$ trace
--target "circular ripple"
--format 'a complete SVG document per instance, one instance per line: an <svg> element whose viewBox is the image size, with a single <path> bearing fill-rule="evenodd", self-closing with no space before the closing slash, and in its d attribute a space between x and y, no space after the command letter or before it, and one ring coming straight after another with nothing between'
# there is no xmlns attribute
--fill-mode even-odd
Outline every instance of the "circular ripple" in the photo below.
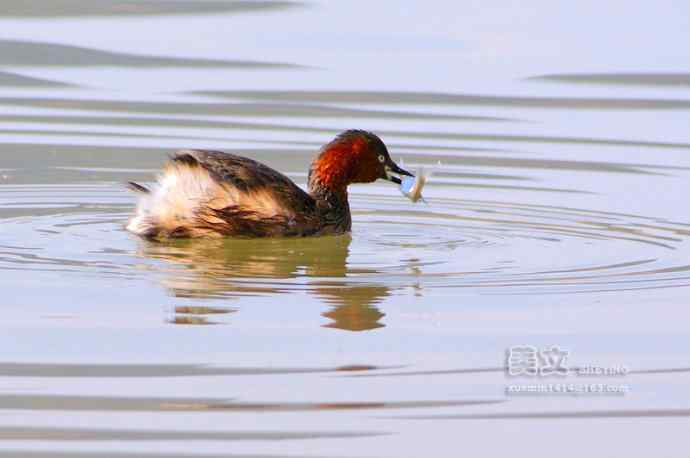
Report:
<svg viewBox="0 0 690 458"><path fill-rule="evenodd" d="M359 195L353 197L354 225L352 236L258 240L201 240L154 243L142 241L124 231L123 226L133 205L133 198L116 184L77 185L5 186L0 214L3 218L0 270L52 271L98 278L150 275L176 295L187 297L235 297L307 290L328 301L340 303L355 300L374 303L395 292L402 294L408 289L422 295L454 288L480 288L484 292L504 294L603 291L688 285L688 225L640 216L572 208L493 201L435 199L431 204L413 206L398 197Z"/></svg>

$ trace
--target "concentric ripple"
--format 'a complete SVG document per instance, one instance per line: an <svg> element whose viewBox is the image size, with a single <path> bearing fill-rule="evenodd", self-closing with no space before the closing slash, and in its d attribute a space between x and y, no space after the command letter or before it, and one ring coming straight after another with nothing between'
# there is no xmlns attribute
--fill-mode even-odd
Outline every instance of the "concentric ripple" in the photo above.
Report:
<svg viewBox="0 0 690 458"><path fill-rule="evenodd" d="M178 297L228 298L305 291L331 304L374 304L393 294L419 293L432 295L449 288L480 288L485 292L507 294L602 291L679 286L689 284L688 265L680 254L686 246L690 228L686 225L639 216L582 209L498 201L437 198L427 204L413 206L399 197L376 194L356 194L351 198L355 221L352 236L299 239L242 240L203 240L156 243L141 241L122 229L135 199L116 183L19 186L2 186L2 243L0 247L0 270L54 272L62 276L73 274L99 281L111 277L150 277Z"/></svg>

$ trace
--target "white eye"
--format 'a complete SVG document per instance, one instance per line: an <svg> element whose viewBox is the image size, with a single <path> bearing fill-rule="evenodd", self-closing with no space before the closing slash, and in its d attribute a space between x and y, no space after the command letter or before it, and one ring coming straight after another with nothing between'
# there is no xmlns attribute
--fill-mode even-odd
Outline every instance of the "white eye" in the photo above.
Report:
<svg viewBox="0 0 690 458"><path fill-rule="evenodd" d="M385 161L385 157L383 155L379 155L378 158L379 162L384 163Z"/></svg>

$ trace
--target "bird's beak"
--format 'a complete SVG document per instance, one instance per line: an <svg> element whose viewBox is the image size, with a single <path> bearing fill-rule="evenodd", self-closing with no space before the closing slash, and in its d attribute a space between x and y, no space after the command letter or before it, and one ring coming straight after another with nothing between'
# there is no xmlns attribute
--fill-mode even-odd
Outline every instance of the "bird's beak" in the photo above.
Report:
<svg viewBox="0 0 690 458"><path fill-rule="evenodd" d="M385 166L386 175L385 179L397 184L401 184L400 176L407 176L414 177L413 174L403 169L396 164L392 161L389 161Z"/></svg>

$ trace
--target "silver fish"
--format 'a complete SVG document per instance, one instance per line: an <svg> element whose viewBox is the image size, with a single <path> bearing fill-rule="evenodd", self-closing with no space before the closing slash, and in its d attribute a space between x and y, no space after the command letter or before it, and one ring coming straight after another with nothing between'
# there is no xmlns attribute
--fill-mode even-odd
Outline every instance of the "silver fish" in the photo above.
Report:
<svg viewBox="0 0 690 458"><path fill-rule="evenodd" d="M427 171L421 166L416 172L415 177L404 176L401 180L400 189L401 193L413 202L418 202L419 200L426 202L422 195L422 190L425 184L431 175L432 171Z"/></svg>

